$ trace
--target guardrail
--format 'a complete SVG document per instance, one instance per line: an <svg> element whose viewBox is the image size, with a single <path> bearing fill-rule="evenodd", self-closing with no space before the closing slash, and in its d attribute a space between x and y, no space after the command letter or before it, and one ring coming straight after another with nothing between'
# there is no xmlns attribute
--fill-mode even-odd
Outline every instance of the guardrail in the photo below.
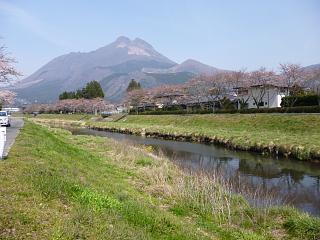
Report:
<svg viewBox="0 0 320 240"><path fill-rule="evenodd" d="M6 138L6 127L0 127L0 159L3 159L4 150L5 146Z"/></svg>

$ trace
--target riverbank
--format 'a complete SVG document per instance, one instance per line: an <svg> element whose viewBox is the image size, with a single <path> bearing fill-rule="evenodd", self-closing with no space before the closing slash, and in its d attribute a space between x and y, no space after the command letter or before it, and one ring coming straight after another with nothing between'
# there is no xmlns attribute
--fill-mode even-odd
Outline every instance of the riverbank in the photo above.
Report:
<svg viewBox="0 0 320 240"><path fill-rule="evenodd" d="M293 158L301 160L307 160L320 161L320 115L300 114L251 114L247 115L233 114L225 114L211 115L188 115L134 116L130 115L116 122L103 122L87 120L79 123L80 125L99 130L111 131L130 134L134 134L173 140L214 143L222 145L232 149L256 152L263 154L268 154ZM59 119L61 124L68 121L59 115L44 115L39 117L44 121L50 117L51 120ZM76 120L73 124L77 124Z"/></svg>
<svg viewBox="0 0 320 240"><path fill-rule="evenodd" d="M167 160L151 155L149 150L126 146L105 138L89 136L75 136L64 130L50 128L26 122L11 151L7 160L0 163L0 212L0 239L20 239L24 238L41 239L188 239L318 239L320 230L320 220L298 212L289 207L273 208L259 208L249 207L245 200L240 196L233 195L226 184L211 176L185 174Z"/></svg>
<svg viewBox="0 0 320 240"><path fill-rule="evenodd" d="M130 116L117 122L104 123L94 122L88 122L88 126L96 129L135 134L143 134L147 136L183 141L194 141L220 144L232 149L257 152L264 154L269 154L294 158L301 160L320 160L320 115L284 115L270 114L248 115L216 115L158 116Z"/></svg>

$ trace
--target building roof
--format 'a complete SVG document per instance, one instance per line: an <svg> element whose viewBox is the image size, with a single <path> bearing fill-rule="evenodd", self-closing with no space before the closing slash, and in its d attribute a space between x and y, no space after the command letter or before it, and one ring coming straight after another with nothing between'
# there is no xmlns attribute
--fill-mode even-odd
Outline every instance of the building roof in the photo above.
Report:
<svg viewBox="0 0 320 240"><path fill-rule="evenodd" d="M236 89L247 89L252 88L267 87L282 88L287 88L286 86L275 84L269 83L267 84L255 84L246 86L238 87L233 88Z"/></svg>
<svg viewBox="0 0 320 240"><path fill-rule="evenodd" d="M167 93L163 94L158 94L154 96L154 98L158 98L169 97L178 97L183 96L186 94L176 93Z"/></svg>

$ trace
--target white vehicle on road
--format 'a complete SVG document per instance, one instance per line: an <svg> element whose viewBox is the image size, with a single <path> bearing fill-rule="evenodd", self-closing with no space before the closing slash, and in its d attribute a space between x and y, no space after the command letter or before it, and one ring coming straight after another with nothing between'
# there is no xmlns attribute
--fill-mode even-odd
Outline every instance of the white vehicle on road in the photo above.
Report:
<svg viewBox="0 0 320 240"><path fill-rule="evenodd" d="M0 111L0 124L1 126L5 126L9 127L11 126L10 122L10 118L9 117L7 111Z"/></svg>

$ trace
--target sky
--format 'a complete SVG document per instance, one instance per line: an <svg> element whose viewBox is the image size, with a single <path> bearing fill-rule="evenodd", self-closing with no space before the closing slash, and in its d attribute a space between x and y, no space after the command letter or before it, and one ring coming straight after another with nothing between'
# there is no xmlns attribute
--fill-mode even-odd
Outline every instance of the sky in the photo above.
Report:
<svg viewBox="0 0 320 240"><path fill-rule="evenodd" d="M233 0L164 0L160 1L144 0L99 1L95 0L56 0L52 1L34 0L0 0L0 43L5 44L9 52L18 60L17 67L26 77L31 74L52 59L57 56L71 52L88 52L111 43L119 36L126 36L132 39L138 37L150 43L157 51L178 63L191 58L222 69L235 70L245 68L253 70L263 66L276 71L279 63L297 63L303 66L320 63L320 0L245 0L239 1Z"/></svg>

